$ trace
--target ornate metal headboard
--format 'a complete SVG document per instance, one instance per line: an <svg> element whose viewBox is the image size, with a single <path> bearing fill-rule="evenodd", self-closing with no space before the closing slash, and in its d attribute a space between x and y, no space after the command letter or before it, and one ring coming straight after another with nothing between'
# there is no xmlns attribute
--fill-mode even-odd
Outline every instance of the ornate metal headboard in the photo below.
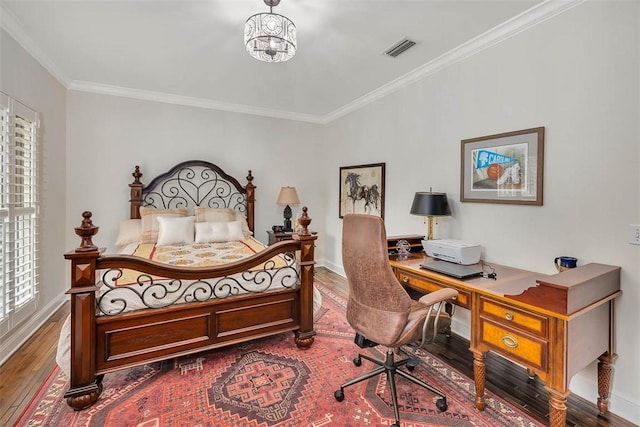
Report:
<svg viewBox="0 0 640 427"><path fill-rule="evenodd" d="M150 206L158 208L171 208L188 207L191 211L198 206L214 208L230 208L245 214L249 228L254 232L254 195L255 187L252 183L253 177L250 170L248 171L247 184L243 187L238 180L228 175L218 166L205 161L193 160L180 163L154 179L145 187L139 179L143 176L138 165L133 173L134 182L129 184L131 195L130 215L132 219L140 218L139 206Z"/></svg>

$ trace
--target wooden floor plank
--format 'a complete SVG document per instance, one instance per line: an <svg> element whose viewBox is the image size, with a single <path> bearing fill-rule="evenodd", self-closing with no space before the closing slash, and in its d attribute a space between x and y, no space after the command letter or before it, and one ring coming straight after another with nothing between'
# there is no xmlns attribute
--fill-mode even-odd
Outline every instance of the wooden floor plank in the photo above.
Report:
<svg viewBox="0 0 640 427"><path fill-rule="evenodd" d="M13 425L55 366L55 358L58 336L64 320L69 312L69 303L66 303L50 317L48 321L9 358L0 368L0 425L5 426Z"/></svg>

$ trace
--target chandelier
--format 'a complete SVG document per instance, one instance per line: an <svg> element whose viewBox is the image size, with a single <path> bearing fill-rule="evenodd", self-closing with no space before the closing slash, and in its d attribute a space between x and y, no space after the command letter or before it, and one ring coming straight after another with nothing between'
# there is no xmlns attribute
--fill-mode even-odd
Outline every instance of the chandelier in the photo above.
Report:
<svg viewBox="0 0 640 427"><path fill-rule="evenodd" d="M256 14L248 18L245 25L244 40L247 51L251 56L259 60L267 62L283 62L289 60L295 55L297 46L296 29L295 24L285 16L273 13L272 9L280 3L280 0L264 0L264 2L270 9L270 13L262 13Z"/></svg>

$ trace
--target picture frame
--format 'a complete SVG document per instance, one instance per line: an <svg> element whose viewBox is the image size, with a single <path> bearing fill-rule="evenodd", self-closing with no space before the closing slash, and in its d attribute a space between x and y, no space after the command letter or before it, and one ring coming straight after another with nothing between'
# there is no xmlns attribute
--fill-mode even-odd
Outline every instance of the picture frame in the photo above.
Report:
<svg viewBox="0 0 640 427"><path fill-rule="evenodd" d="M545 132L544 126L462 140L461 149L460 202L499 203L529 205L543 205L544 138Z"/></svg>
<svg viewBox="0 0 640 427"><path fill-rule="evenodd" d="M374 164L339 167L339 218L343 218L346 213L364 213L379 216L384 219L385 183L385 163L378 163Z"/></svg>

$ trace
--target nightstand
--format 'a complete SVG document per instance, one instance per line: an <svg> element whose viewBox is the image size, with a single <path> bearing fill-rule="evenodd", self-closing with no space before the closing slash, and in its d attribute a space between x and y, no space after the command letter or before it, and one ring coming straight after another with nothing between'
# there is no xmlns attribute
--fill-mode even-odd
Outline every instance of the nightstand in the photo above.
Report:
<svg viewBox="0 0 640 427"><path fill-rule="evenodd" d="M293 232L279 232L267 231L268 237L268 244L269 246L282 241L293 240Z"/></svg>

